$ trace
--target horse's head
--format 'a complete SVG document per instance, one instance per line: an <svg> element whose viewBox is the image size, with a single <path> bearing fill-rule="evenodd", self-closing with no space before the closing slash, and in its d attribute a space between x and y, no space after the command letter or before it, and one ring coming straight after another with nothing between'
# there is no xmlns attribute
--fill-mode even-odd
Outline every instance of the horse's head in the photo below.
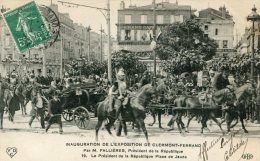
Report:
<svg viewBox="0 0 260 161"><path fill-rule="evenodd" d="M254 86L252 84L248 83L249 84L246 84L238 88L237 89L235 92L236 97L237 101L237 102L241 102L242 101L243 103L243 100L247 100L245 99L255 94L256 91L255 90Z"/></svg>
<svg viewBox="0 0 260 161"><path fill-rule="evenodd" d="M137 92L136 97L137 97L141 100L144 100L144 102L148 101L152 99L152 96L156 94L156 87L151 84L147 84L145 85Z"/></svg>

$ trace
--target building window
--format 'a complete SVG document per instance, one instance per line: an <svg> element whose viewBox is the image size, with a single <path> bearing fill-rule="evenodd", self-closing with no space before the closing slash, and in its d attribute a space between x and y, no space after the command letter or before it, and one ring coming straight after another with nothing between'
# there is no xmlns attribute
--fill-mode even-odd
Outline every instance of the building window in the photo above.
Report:
<svg viewBox="0 0 260 161"><path fill-rule="evenodd" d="M218 29L215 29L215 35L218 35Z"/></svg>
<svg viewBox="0 0 260 161"><path fill-rule="evenodd" d="M131 24L131 15L125 15L125 24Z"/></svg>
<svg viewBox="0 0 260 161"><path fill-rule="evenodd" d="M181 24L184 20L183 15L179 15L179 21Z"/></svg>
<svg viewBox="0 0 260 161"><path fill-rule="evenodd" d="M147 15L141 15L141 24L147 24Z"/></svg>
<svg viewBox="0 0 260 161"><path fill-rule="evenodd" d="M219 40L215 40L216 44L217 44L217 48L220 48L220 46L219 42L220 44Z"/></svg>
<svg viewBox="0 0 260 161"><path fill-rule="evenodd" d="M208 30L208 25L205 25L204 28L204 30Z"/></svg>
<svg viewBox="0 0 260 161"><path fill-rule="evenodd" d="M170 19L170 23L181 22L181 24L184 20L183 15L171 15Z"/></svg>
<svg viewBox="0 0 260 161"><path fill-rule="evenodd" d="M131 40L131 30L125 30L124 37L123 39L126 40Z"/></svg>
<svg viewBox="0 0 260 161"><path fill-rule="evenodd" d="M223 40L223 48L228 48L228 41L227 40Z"/></svg>
<svg viewBox="0 0 260 161"><path fill-rule="evenodd" d="M157 15L157 20L156 18L157 24L163 24L163 20L164 22L163 17L164 19L163 15Z"/></svg>

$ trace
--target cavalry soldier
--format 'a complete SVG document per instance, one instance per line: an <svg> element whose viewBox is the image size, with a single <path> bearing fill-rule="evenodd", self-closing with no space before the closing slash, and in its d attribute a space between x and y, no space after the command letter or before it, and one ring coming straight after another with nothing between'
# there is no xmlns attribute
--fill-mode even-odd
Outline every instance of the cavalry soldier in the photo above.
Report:
<svg viewBox="0 0 260 161"><path fill-rule="evenodd" d="M118 71L117 75L118 81L118 87L119 95L118 99L120 103L118 104L119 108L116 114L116 117L117 119L121 111L122 107L122 106L126 104L125 102L128 102L128 99L126 98L127 94L127 86L125 80L125 74L123 69L122 68Z"/></svg>
<svg viewBox="0 0 260 161"><path fill-rule="evenodd" d="M11 88L13 88L10 90L15 90L16 87L18 83L17 76L18 75L14 72L12 72L10 79Z"/></svg>
<svg viewBox="0 0 260 161"><path fill-rule="evenodd" d="M111 111L116 111L115 106L114 108L114 104L116 97L117 97L119 92L118 91L118 83L116 80L113 85L112 84L112 88L111 86L108 93L109 101L109 107Z"/></svg>

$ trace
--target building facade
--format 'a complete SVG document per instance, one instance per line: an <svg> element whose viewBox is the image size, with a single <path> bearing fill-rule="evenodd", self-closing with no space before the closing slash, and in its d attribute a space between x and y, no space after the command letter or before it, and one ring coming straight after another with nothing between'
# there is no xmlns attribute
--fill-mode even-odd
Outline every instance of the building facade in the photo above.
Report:
<svg viewBox="0 0 260 161"><path fill-rule="evenodd" d="M215 40L218 45L217 52L217 56L221 57L222 56L234 53L234 23L233 18L229 13L225 6L219 8L219 10L216 10L212 8L209 8L199 11L198 21L202 24L202 28L204 31L206 36L207 36Z"/></svg>
<svg viewBox="0 0 260 161"><path fill-rule="evenodd" d="M68 13L60 13L58 9L58 5L52 3L49 7L53 10L58 17L60 22L60 35L56 42L50 47L46 49L40 50L42 49L32 48L24 53L23 54L19 54L15 46L14 42L10 33L3 19L0 14L0 70L2 75L7 75L5 74L10 73L14 70L22 75L23 75L27 72L34 72L37 76L38 72L43 70L43 54L45 55L46 61L46 71L51 72L53 76L60 77L61 55L63 59L63 69L66 70L66 64L70 63L72 60L76 60L80 58L88 58L88 55L90 55L90 60L96 59L99 60L104 60L104 54L107 49L105 48L107 40L107 36L103 34L102 43L101 42L101 35L98 33L90 31L85 27L80 24L73 22ZM1 12L8 10L2 7ZM90 51L88 49L90 43Z"/></svg>
<svg viewBox="0 0 260 161"><path fill-rule="evenodd" d="M252 53L252 35L252 27L245 29L245 33L243 35L241 39L235 47L237 51L237 54L242 55L244 55ZM255 32L254 33L254 47L257 52L260 53L260 21L254 23Z"/></svg>
<svg viewBox="0 0 260 161"><path fill-rule="evenodd" d="M165 1L160 3L155 4L156 9L155 11L156 15L154 20L153 12L154 5L152 4L146 6L142 6L138 7L134 5L130 5L127 9L125 6L124 0L120 4L120 8L118 12L117 35L118 47L119 50L127 50L133 53L133 52L137 54L141 57L147 57L151 56L152 50L150 46L153 36L154 21L155 21L156 25L156 35L158 36L163 29L165 27L173 23L178 22L182 22L186 20L191 18L195 11L188 5L178 5L178 3L170 3L169 1ZM161 65L157 65L158 69L156 70L160 70L159 67Z"/></svg>

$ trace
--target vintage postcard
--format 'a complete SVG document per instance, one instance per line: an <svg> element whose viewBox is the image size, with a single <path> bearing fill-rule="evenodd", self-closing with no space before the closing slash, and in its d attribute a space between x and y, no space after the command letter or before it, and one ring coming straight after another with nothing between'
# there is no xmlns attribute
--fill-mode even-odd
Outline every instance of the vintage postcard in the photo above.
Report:
<svg viewBox="0 0 260 161"><path fill-rule="evenodd" d="M0 161L81 161L85 160L98 161L121 160L130 161L134 160L173 161L260 161L260 0L85 0L0 0Z"/></svg>

